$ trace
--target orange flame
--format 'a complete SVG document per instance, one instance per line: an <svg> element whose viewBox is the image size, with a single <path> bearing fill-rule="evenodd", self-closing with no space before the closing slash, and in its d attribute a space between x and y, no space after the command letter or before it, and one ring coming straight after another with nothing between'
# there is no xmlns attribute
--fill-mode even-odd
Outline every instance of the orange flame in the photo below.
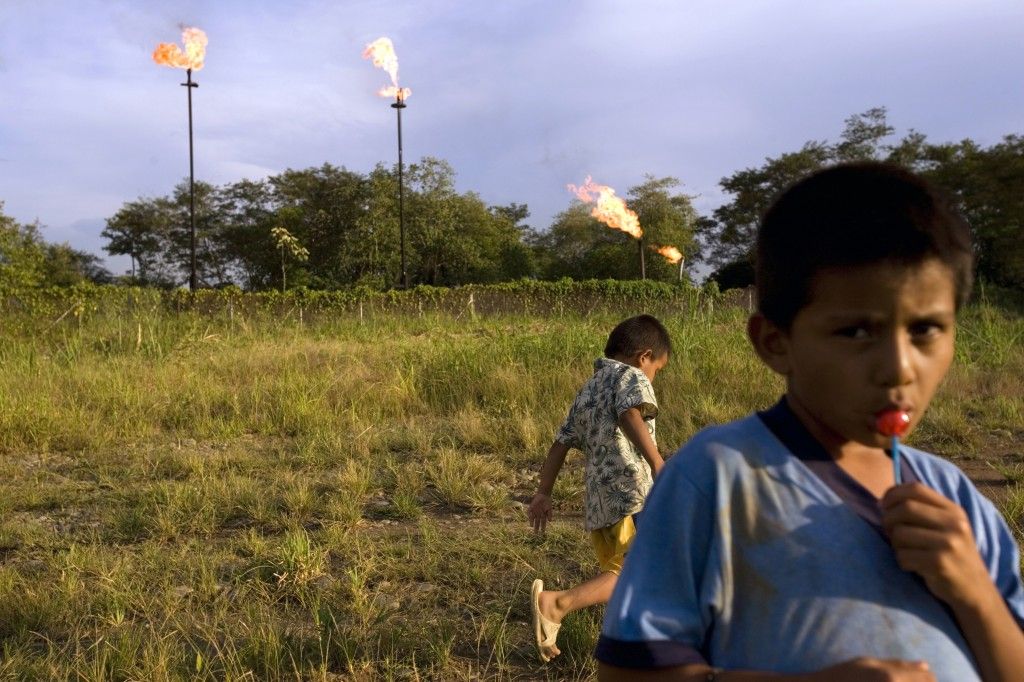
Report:
<svg viewBox="0 0 1024 682"><path fill-rule="evenodd" d="M610 187L592 182L592 177L588 175L583 185L578 187L570 184L566 187L585 203L596 203L590 214L612 228L620 230L629 234L635 238L640 239L643 234L637 214L628 208L623 200L615 195L615 191Z"/></svg>
<svg viewBox="0 0 1024 682"><path fill-rule="evenodd" d="M206 48L208 41L205 32L195 27L183 28L182 41L185 47L184 53L175 43L159 43L153 54L153 59L157 64L180 68L196 70L203 68Z"/></svg>
<svg viewBox="0 0 1024 682"><path fill-rule="evenodd" d="M658 253L664 257L672 264L677 264L683 259L683 255L675 246L662 246L655 249Z"/></svg>
<svg viewBox="0 0 1024 682"><path fill-rule="evenodd" d="M396 86L386 86L377 91L381 97L404 99L408 98L411 94L411 89L405 87L399 88Z"/></svg>
<svg viewBox="0 0 1024 682"><path fill-rule="evenodd" d="M386 37L381 37L366 46L362 55L364 59L371 59L374 65L385 70L389 75L393 86L381 88L377 93L383 97L395 97L403 100L412 94L410 88L398 88L398 61L392 41Z"/></svg>

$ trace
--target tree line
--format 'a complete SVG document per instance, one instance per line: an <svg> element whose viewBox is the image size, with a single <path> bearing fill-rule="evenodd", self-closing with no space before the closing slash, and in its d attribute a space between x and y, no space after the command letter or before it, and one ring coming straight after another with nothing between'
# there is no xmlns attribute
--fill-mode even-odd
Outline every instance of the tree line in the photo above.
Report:
<svg viewBox="0 0 1024 682"><path fill-rule="evenodd" d="M761 166L740 170L721 180L721 188L733 198L699 221L697 231L709 264L716 269L711 276L723 288L753 283L752 247L758 221L773 199L789 185L813 171L837 163L870 160L896 163L923 175L945 191L972 228L979 277L994 284L1024 291L1024 137L1010 134L987 148L969 139L950 143L930 143L924 134L911 130L900 139L893 139L894 128L887 123L885 108L874 108L847 119L838 142L808 141L799 150L767 158Z"/></svg>
<svg viewBox="0 0 1024 682"><path fill-rule="evenodd" d="M936 144L914 129L897 139L882 107L848 117L837 141L808 141L798 150L765 159L760 166L739 170L719 182L729 200L707 215L699 214L677 178L649 176L626 192L627 205L639 215L645 245L591 217L591 207L575 200L543 230L530 225L527 204L487 205L476 193L455 190L455 171L446 161L427 157L409 167L405 174L405 227L410 283L441 286L529 279L637 278L640 274L640 250L645 250L646 275L653 280L676 281L682 271L646 247L672 244L684 254L687 273L702 265L722 288L748 285L752 278L750 255L758 219L776 195L791 183L813 171L835 163L870 159L896 162L926 176L947 191L973 228L980 276L993 283L1024 290L1024 138L1011 134L987 148L971 140ZM381 165L364 174L326 163L320 167L286 171L259 181L245 180L221 186L198 182L195 187L198 281L207 288L232 284L251 290L290 288L337 289L359 285L386 290L400 279L397 170ZM189 197L187 180L168 196L128 201L107 222L102 234L108 254L128 256L132 267L124 276L112 277L95 256L41 240L38 225L20 225L0 212L0 284L69 284L86 279L172 288L188 282L190 262Z"/></svg>
<svg viewBox="0 0 1024 682"><path fill-rule="evenodd" d="M400 280L398 189L396 172L381 165L365 175L326 163L317 169L289 170L261 181L245 180L219 187L200 182L196 186L196 216L198 279L205 287L232 283L255 290L286 286L329 289L360 285L386 289ZM527 204L488 206L475 192L456 192L454 170L447 162L427 157L406 170L404 208L408 267L411 284L442 286L527 279L633 278L639 276L639 257L628 236L604 226L590 216L590 208L578 202L561 214L547 231L533 229ZM177 286L187 280L189 264L189 186L182 182L172 196L128 202L108 222L103 232L109 253L129 255L132 265L131 280L148 285ZM680 245L684 250L692 244L696 216L686 195L671 192L679 182L672 178L649 178L627 194L651 243ZM652 251L646 257L648 277L668 280L676 270Z"/></svg>

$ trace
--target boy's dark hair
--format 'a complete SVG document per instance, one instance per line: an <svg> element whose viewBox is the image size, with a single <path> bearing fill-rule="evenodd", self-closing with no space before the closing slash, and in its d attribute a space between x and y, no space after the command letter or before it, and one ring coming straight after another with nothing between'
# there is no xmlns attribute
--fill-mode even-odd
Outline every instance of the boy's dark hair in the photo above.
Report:
<svg viewBox="0 0 1024 682"><path fill-rule="evenodd" d="M610 334L604 350L605 356L609 358L617 356L626 356L630 357L645 350L650 349L656 359L671 354L671 343L669 335L666 329L659 320L650 315L645 314L626 319L618 324Z"/></svg>
<svg viewBox="0 0 1024 682"><path fill-rule="evenodd" d="M757 234L755 276L759 311L772 322L787 332L798 312L811 301L813 279L822 269L890 262L911 266L935 257L953 272L957 309L967 300L973 281L973 258L969 228L944 196L922 178L898 166L875 162L838 165L818 172L796 183L782 194L765 213Z"/></svg>

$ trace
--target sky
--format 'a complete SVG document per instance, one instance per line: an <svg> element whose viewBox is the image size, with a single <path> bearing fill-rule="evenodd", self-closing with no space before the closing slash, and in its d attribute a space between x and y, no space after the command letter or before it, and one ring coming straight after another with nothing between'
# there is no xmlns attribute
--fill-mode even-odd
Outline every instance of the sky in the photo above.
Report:
<svg viewBox="0 0 1024 682"><path fill-rule="evenodd" d="M420 0L415 2L334 0L0 0L0 197L4 213L24 223L39 221L45 238L106 257L100 231L125 201L168 195L188 174L187 110L183 71L156 65L150 55L159 42L180 42L182 26L197 26L208 34L206 66L194 74L195 178L219 185L330 163L363 173L397 158L395 111L375 91L389 83L386 73L360 57L365 45L384 35L392 38L399 61L399 84L413 89L402 119L405 163L429 156L447 160L457 172L457 190L476 192L488 205L528 204L533 228L545 229L573 200L565 185L582 183L587 175L623 194L647 175L677 177L702 214L729 200L718 185L722 178L814 140L836 140L848 116L884 106L898 138L913 128L937 143L969 138L986 146L1024 130L1024 2L1007 0ZM115 275L127 270L127 258L106 259Z"/></svg>

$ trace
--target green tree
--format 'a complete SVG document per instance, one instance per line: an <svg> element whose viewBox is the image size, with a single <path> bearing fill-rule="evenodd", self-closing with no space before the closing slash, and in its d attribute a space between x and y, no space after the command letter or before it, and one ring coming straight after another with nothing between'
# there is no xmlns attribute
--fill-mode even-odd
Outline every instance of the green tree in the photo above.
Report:
<svg viewBox="0 0 1024 682"><path fill-rule="evenodd" d="M140 199L124 204L115 215L108 219L101 235L109 241L103 249L113 255L129 255L131 262L131 280L140 284L163 287L173 287L188 281L188 254L186 241L183 262L180 246L174 247L174 222L179 220L178 211L170 199L164 197L152 199Z"/></svg>
<svg viewBox="0 0 1024 682"><path fill-rule="evenodd" d="M706 262L722 271L729 271L731 280L735 273L749 271L756 230L761 217L777 196L793 183L814 172L834 163L883 159L888 151L884 141L894 132L886 120L886 108L878 107L847 118L838 142L808 141L797 151L766 158L763 165L738 171L720 181L720 187L733 198L713 211L712 219L698 221L697 228ZM747 267L738 262L747 262Z"/></svg>
<svg viewBox="0 0 1024 682"><path fill-rule="evenodd" d="M228 247L222 236L226 226L225 216L220 209L222 204L219 198L219 188L207 182L197 181L194 185L195 237L197 283L202 287L211 287L233 282L233 267L236 254ZM170 226L167 235L167 247L171 261L175 264L180 281L188 282L191 270L191 242L190 189L188 181L183 181L175 187L170 200L172 208Z"/></svg>
<svg viewBox="0 0 1024 682"><path fill-rule="evenodd" d="M928 144L923 135L913 132L891 150L890 158L918 171L947 191L971 226L977 259L977 272L980 278L1006 286L1024 290L1024 137L1009 134L1001 142L985 148L970 140L944 144Z"/></svg>
<svg viewBox="0 0 1024 682"><path fill-rule="evenodd" d="M569 208L557 215L550 229L538 239L537 247L547 255L542 276L546 279L558 279L566 276L578 280L589 279L631 279L640 277L639 254L639 241L622 232L609 228L592 216L590 206L574 200Z"/></svg>
<svg viewBox="0 0 1024 682"><path fill-rule="evenodd" d="M679 180L673 177L656 178L648 173L643 183L628 190L628 207L637 214L644 233L644 244L650 249L660 246L671 246L677 248L685 257L684 265L699 260L698 244L694 235L698 216L692 205L690 196L683 194L671 194L670 191L681 184ZM646 272L648 278L665 280L678 279L679 266L670 263L662 256L648 251L646 255Z"/></svg>
<svg viewBox="0 0 1024 682"><path fill-rule="evenodd" d="M368 225L362 221L371 199L369 187L365 176L327 163L317 168L286 171L269 179L273 194L273 203L281 221L280 211L285 210L283 226L310 250L307 267L312 287L330 288L351 284L376 268L373 259L367 257L367 245L363 234Z"/></svg>
<svg viewBox="0 0 1024 682"><path fill-rule="evenodd" d="M279 226L271 229L271 234L280 253L281 261L281 287L284 292L287 287L287 278L286 261L289 259L299 262L304 262L308 260L309 252L306 248L302 246L296 238L288 232L285 228Z"/></svg>
<svg viewBox="0 0 1024 682"><path fill-rule="evenodd" d="M675 246L689 259L698 248L694 236L697 218L689 196L670 192L681 183L676 178L645 175L645 182L629 189L627 206L637 214L644 237L643 244L629 235L608 227L591 215L592 206L574 199L569 208L557 216L548 232L530 240L535 246L543 277L550 279L569 277L576 279L603 278L631 279L640 277L640 248L644 249L644 260L648 277L670 281L678 279L678 269L652 250L657 246Z"/></svg>
<svg viewBox="0 0 1024 682"><path fill-rule="evenodd" d="M86 281L109 282L112 276L101 264L97 256L73 248L66 243L60 244L49 243L42 237L39 223L22 225L2 212L3 205L0 201L0 289L46 286L68 286Z"/></svg>
<svg viewBox="0 0 1024 682"><path fill-rule="evenodd" d="M46 257L44 241L41 237L38 224L22 225L12 218L2 213L3 203L0 201L0 289L34 287L43 284L45 280L45 265Z"/></svg>
<svg viewBox="0 0 1024 682"><path fill-rule="evenodd" d="M733 196L732 200L714 210L712 220L701 224L701 234L710 265L719 266L738 260L749 259L760 218L772 201L787 187L808 174L826 166L834 158L832 148L820 142L808 142L799 150L768 159L761 167L743 169L720 181L721 188Z"/></svg>
<svg viewBox="0 0 1024 682"><path fill-rule="evenodd" d="M452 285L473 282L491 282L531 275L533 267L529 248L523 243L521 229L513 220L523 215L524 206L513 205L510 213L492 210L473 192L458 194L455 188L455 172L447 162L426 156L419 162L410 166L408 176L409 190L406 194L406 218L409 266L413 282L437 285Z"/></svg>
<svg viewBox="0 0 1024 682"><path fill-rule="evenodd" d="M839 142L832 147L833 161L838 162L850 162L868 160L880 160L887 149L883 142L896 131L886 120L887 110L883 107L877 107L847 118Z"/></svg>
<svg viewBox="0 0 1024 682"><path fill-rule="evenodd" d="M221 221L218 237L221 247L230 258L233 279L248 289L264 289L276 284L278 254L270 232L272 227L282 223L277 214L272 190L267 181L242 180L219 189L214 196Z"/></svg>
<svg viewBox="0 0 1024 682"><path fill-rule="evenodd" d="M401 267L396 172L380 164L366 176L326 164L314 169L288 170L262 181L244 181L220 187L198 182L196 186L197 265L200 282L208 286L228 281L256 289L282 285L279 249L270 229L281 226L309 250L308 262L291 264L286 271L289 283L329 288L361 284L388 288L398 281ZM525 242L532 232L524 222L530 212L521 204L488 208L476 194L456 192L454 171L446 161L427 157L409 167L405 206L407 266L415 282L443 285L511 279L537 274L532 247ZM107 252L129 255L139 282L175 286L187 280L189 269L188 185L183 183L168 197L127 202L109 221L104 232Z"/></svg>
<svg viewBox="0 0 1024 682"><path fill-rule="evenodd" d="M418 163L411 164L406 175L409 190L406 194L405 206L406 212L407 255L413 283L423 283L437 285L447 283L461 265L462 249L454 227L456 193L454 187L454 171L447 162L427 156Z"/></svg>
<svg viewBox="0 0 1024 682"><path fill-rule="evenodd" d="M43 281L46 285L55 286L70 286L85 282L104 284L113 282L113 276L102 264L99 257L84 251L78 250L65 243L57 244L47 243L44 250L43 275Z"/></svg>
<svg viewBox="0 0 1024 682"><path fill-rule="evenodd" d="M522 278L533 278L538 275L539 269L534 250L530 244L535 234L534 229L525 221L531 216L527 204L512 203L505 206L490 206L489 210L494 218L500 222L498 230L507 236L500 247L500 280L514 280Z"/></svg>
<svg viewBox="0 0 1024 682"><path fill-rule="evenodd" d="M728 283L740 285L751 282L751 253L758 221L775 197L789 185L810 173L833 163L861 160L881 160L905 166L923 175L947 191L971 226L977 259L977 273L981 278L1006 286L1024 289L1024 137L1009 134L1000 142L986 148L969 139L954 143L933 144L922 134L912 129L899 140L888 142L894 129L885 121L885 108L876 108L847 119L838 143L807 142L801 150L767 159L761 167L742 170L722 180L720 186L734 198L714 211L712 220L698 221L698 232L709 254L707 261L718 268L711 277L724 286Z"/></svg>

